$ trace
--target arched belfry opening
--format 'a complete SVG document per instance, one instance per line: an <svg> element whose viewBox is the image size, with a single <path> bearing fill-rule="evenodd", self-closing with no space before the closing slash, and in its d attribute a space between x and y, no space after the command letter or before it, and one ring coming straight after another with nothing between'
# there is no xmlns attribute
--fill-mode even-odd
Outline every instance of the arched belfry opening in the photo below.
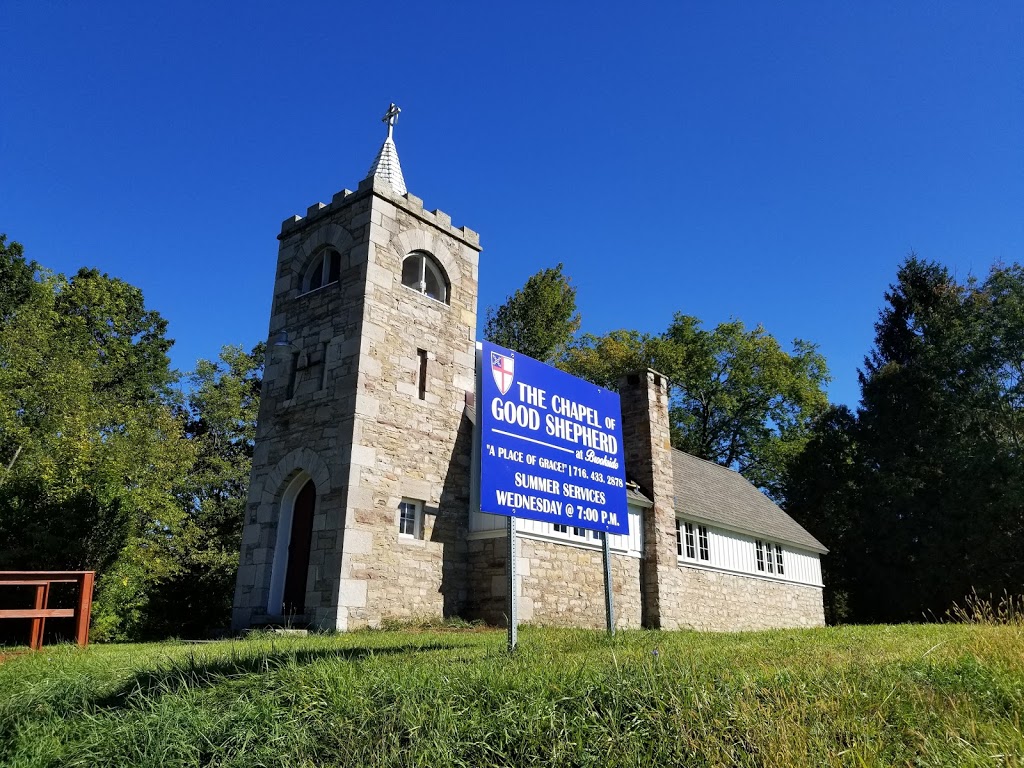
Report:
<svg viewBox="0 0 1024 768"><path fill-rule="evenodd" d="M292 480L282 497L277 546L275 550L268 614L272 616L293 616L305 614L307 586L316 498L316 486L307 473L303 472Z"/></svg>

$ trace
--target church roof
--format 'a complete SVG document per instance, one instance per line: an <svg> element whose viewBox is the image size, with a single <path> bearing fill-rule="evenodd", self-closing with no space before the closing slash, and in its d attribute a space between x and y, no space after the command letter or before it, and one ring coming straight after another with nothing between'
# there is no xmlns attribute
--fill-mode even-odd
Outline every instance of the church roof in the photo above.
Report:
<svg viewBox="0 0 1024 768"><path fill-rule="evenodd" d="M675 511L681 516L743 532L822 553L829 551L823 545L740 474L728 468L673 449L672 453L675 500Z"/></svg>
<svg viewBox="0 0 1024 768"><path fill-rule="evenodd" d="M368 173L366 178L376 178L385 182L399 195L408 194L399 159L396 146L390 134L385 140L378 153Z"/></svg>

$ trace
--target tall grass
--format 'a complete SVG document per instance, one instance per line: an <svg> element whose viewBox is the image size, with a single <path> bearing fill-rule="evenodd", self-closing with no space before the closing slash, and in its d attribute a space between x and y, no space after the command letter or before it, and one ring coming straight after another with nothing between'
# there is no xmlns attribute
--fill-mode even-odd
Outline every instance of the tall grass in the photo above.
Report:
<svg viewBox="0 0 1024 768"><path fill-rule="evenodd" d="M996 600L991 596L984 598L978 595L975 590L965 597L962 605L955 603L946 613L946 618L956 622L968 624L1000 625L1024 627L1024 595L1015 596L1005 592Z"/></svg>
<svg viewBox="0 0 1024 768"><path fill-rule="evenodd" d="M61 648L11 659L0 666L0 765L21 766L703 766L1022 765L1021 713L1024 709L1024 630L1018 625L949 625L854 627L738 634L623 632L610 639L598 632L523 628L516 654L505 653L503 632L397 631L300 638L263 637L205 645L170 644Z"/></svg>

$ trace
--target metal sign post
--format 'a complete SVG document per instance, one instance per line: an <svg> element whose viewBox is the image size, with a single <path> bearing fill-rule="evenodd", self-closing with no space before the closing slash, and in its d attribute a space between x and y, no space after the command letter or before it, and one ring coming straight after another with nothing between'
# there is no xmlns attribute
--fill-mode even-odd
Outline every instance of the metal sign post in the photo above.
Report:
<svg viewBox="0 0 1024 768"><path fill-rule="evenodd" d="M517 645L518 623L518 603L516 585L517 543L516 528L516 516L509 516L507 523L507 536L508 540L506 568L507 576L507 596L508 648L509 652L514 651Z"/></svg>
<svg viewBox="0 0 1024 768"><path fill-rule="evenodd" d="M611 568L611 557L609 536L606 532L603 537L603 559L607 628L609 635L614 635L615 629L615 623Z"/></svg>

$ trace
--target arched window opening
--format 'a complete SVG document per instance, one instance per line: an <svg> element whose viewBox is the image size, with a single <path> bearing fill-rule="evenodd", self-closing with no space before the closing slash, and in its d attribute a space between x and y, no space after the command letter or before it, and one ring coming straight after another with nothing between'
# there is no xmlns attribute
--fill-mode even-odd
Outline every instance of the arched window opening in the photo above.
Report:
<svg viewBox="0 0 1024 768"><path fill-rule="evenodd" d="M340 256L338 252L332 249L326 249L317 255L304 275L301 292L306 293L336 282L340 279Z"/></svg>
<svg viewBox="0 0 1024 768"><path fill-rule="evenodd" d="M433 256L424 252L417 251L408 255L403 262L402 275L402 284L428 297L445 303L449 302L449 284L443 269Z"/></svg>

